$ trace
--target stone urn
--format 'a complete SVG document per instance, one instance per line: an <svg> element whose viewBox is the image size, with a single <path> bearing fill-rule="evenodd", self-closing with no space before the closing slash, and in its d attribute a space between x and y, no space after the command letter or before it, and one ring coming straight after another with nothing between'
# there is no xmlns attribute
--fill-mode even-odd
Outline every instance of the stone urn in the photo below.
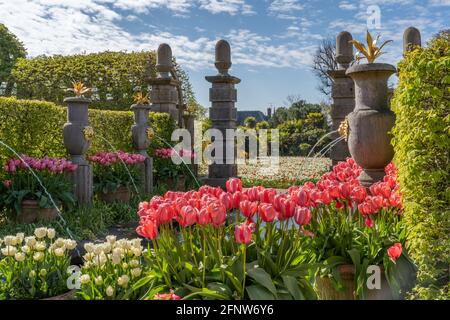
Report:
<svg viewBox="0 0 450 320"><path fill-rule="evenodd" d="M131 106L131 109L134 113L134 124L131 129L132 131L132 139L134 147L139 153L147 157L148 157L147 150L151 143L149 135L150 126L148 124L148 113L150 109L150 105L140 104L135 104Z"/></svg>
<svg viewBox="0 0 450 320"><path fill-rule="evenodd" d="M346 74L354 80L355 86L355 109L348 117L349 132L348 143L350 153L357 164L361 166L363 170L359 178L360 182L366 187L370 186L375 182L382 180L385 174L384 169L392 160L394 153L389 132L393 128L395 121L395 114L390 110L388 100L388 80L390 76L396 72L396 68L389 64L377 63L367 64L355 65L346 70Z"/></svg>
<svg viewBox="0 0 450 320"><path fill-rule="evenodd" d="M89 126L88 113L88 107L91 101L90 99L82 97L70 97L63 100L67 103L67 121L63 127L64 143L69 153L70 153L72 162L79 165L86 165L87 163L83 156L89 148L93 133L93 129Z"/></svg>

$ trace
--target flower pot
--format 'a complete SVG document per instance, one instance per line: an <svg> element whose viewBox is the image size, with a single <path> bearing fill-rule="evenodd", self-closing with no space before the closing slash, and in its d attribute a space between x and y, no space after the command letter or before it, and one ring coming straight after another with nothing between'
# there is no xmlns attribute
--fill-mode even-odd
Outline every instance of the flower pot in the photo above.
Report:
<svg viewBox="0 0 450 320"><path fill-rule="evenodd" d="M121 203L130 203L131 193L128 187L125 187L121 186L115 191L106 193L100 192L99 195L100 200L106 203L112 203L116 202Z"/></svg>
<svg viewBox="0 0 450 320"><path fill-rule="evenodd" d="M185 188L186 181L186 177L184 176L179 176L176 178L163 178L159 180L159 185L164 185L168 186L168 187L178 191L183 191Z"/></svg>
<svg viewBox="0 0 450 320"><path fill-rule="evenodd" d="M391 136L389 132L395 124L395 114L389 109L388 96L388 78L397 71L393 65L378 63L372 64L365 64L352 66L346 71L346 75L350 76L354 81L355 85L355 109L348 117L349 131L348 144L350 153L357 164L361 166L363 170L359 178L362 184L367 187L378 181L382 180L385 174L384 170L385 166L391 162L394 152L391 142Z"/></svg>
<svg viewBox="0 0 450 320"><path fill-rule="evenodd" d="M342 265L338 267L338 271L341 278L341 282L344 287L342 291L337 290L334 285L332 280L330 278L317 276L316 279L316 287L318 295L321 300L356 300L355 293L355 267L352 265ZM367 300L392 300L393 298L392 293L386 278L383 268L381 266L381 284L380 289L367 289Z"/></svg>
<svg viewBox="0 0 450 320"><path fill-rule="evenodd" d="M58 215L58 211L54 208L41 208L36 200L22 200L22 210L21 214L17 216L17 220L19 223L23 223L27 224L32 223L39 219L46 220L51 220L55 219Z"/></svg>
<svg viewBox="0 0 450 320"><path fill-rule="evenodd" d="M74 300L75 298L76 290L72 290L63 294L53 297L42 299L40 300Z"/></svg>

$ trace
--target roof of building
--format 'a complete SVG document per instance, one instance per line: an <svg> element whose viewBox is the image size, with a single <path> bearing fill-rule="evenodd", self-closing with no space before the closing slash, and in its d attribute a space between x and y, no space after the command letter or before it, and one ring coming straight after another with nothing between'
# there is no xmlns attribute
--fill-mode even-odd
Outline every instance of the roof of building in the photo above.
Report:
<svg viewBox="0 0 450 320"><path fill-rule="evenodd" d="M237 119L238 125L244 125L244 122L247 117L253 117L255 118L257 122L266 121L269 119L267 117L263 112L259 111L238 111L237 114Z"/></svg>

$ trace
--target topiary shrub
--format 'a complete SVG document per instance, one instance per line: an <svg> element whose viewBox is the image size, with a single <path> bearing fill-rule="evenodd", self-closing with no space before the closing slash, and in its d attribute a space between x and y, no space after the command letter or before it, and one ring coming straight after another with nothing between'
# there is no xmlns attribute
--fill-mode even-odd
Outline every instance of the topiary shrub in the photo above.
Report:
<svg viewBox="0 0 450 320"><path fill-rule="evenodd" d="M47 155L53 157L62 157L67 155L63 140L62 129L66 119L66 108L47 102L27 100L18 100L14 98L0 98L0 139L12 147L20 153L25 153L31 156L40 157ZM114 111L90 109L89 113L90 123L94 130L94 136L89 153L107 150L113 151L108 142L117 150L132 151L131 128L133 121L133 113L129 111ZM156 137L157 136L170 142L171 133L175 127L175 123L168 114L150 112L149 120L155 132L155 137L150 147L149 154L152 154L153 149L160 148L166 145ZM0 164L12 155L0 146Z"/></svg>
<svg viewBox="0 0 450 320"><path fill-rule="evenodd" d="M398 177L403 195L406 221L409 231L409 249L419 266L418 283L411 297L425 299L450 299L449 291L450 255L450 137L450 42L442 38L431 42L428 48L417 48L406 55L404 60L399 64L399 83L392 102L392 107L396 115L393 144L395 149L395 163L398 168Z"/></svg>

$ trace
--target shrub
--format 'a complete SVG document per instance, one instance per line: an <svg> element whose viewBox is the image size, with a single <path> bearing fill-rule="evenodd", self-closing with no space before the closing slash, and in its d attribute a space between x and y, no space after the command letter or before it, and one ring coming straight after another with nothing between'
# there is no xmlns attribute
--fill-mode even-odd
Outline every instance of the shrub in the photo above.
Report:
<svg viewBox="0 0 450 320"><path fill-rule="evenodd" d="M31 156L38 157L48 156L53 157L62 157L67 155L63 140L62 129L66 119L66 108L47 102L24 100L18 100L14 98L0 98L0 139L20 153L25 153ZM94 130L94 138L88 153L93 153L105 150L115 151L119 150L132 151L131 128L133 121L133 113L129 111L112 111L89 109L90 123ZM169 141L175 124L168 114L158 113L149 113L149 120L155 132L155 136L150 147L150 152L165 145L159 138ZM9 154L2 149L0 156L0 163L4 163Z"/></svg>
<svg viewBox="0 0 450 320"><path fill-rule="evenodd" d="M449 298L450 216L449 202L450 198L450 163L449 159L450 145L449 133L450 123L450 41L438 38L432 42L428 48L418 48L407 54L399 66L400 81L392 102L393 109L396 114L396 123L393 131L394 137L393 142L396 152L394 160L398 168L398 175L404 200L405 217L410 233L408 244L413 257L419 265L418 284L415 291L415 296L424 299Z"/></svg>
<svg viewBox="0 0 450 320"><path fill-rule="evenodd" d="M58 104L62 104L65 94L65 88L69 88L73 81L82 81L89 87L94 89L92 108L115 110L126 110L133 102L133 95L136 90L145 91L147 87L146 78L150 76L155 76L155 52L151 51L143 52L114 52L106 51L106 52L65 56L61 55L47 56L41 56L31 59L19 58L12 72L17 86L17 97L24 99L35 99L49 101ZM181 80L186 100L191 104L196 103L189 80L188 76L176 62L175 66L178 76Z"/></svg>

